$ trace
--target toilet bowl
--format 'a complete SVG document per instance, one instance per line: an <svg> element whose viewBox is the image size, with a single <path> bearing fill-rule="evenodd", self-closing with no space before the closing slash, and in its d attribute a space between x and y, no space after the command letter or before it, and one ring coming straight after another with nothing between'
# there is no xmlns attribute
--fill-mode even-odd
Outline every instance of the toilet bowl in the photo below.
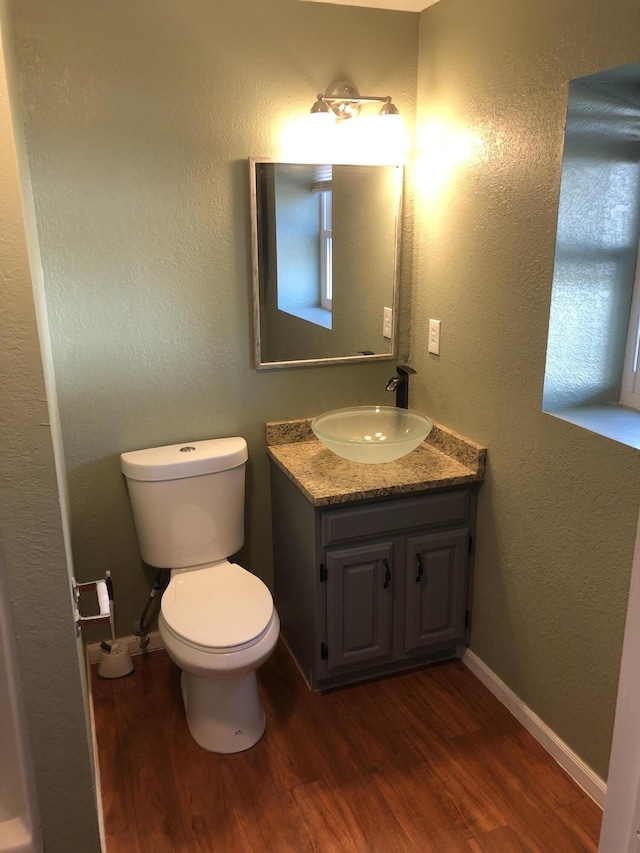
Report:
<svg viewBox="0 0 640 853"><path fill-rule="evenodd" d="M259 578L227 558L241 549L244 539L243 527L245 467L248 456L245 440L236 436L122 453L121 466L127 481L141 557L151 566L171 569L171 580L162 597L158 627L167 652L182 671L181 682L187 725L197 744L212 752L231 753L249 749L264 735L265 716L258 692L256 670L273 653L281 625L269 590Z"/></svg>
<svg viewBox="0 0 640 853"><path fill-rule="evenodd" d="M265 729L265 715L258 696L256 671L273 652L279 635L280 623L268 588L256 577L238 565L224 562L176 573L172 578L163 596L158 626L164 645L169 655L182 671L181 685L187 723L194 740L205 749L219 753L232 753L251 748L262 736Z"/></svg>

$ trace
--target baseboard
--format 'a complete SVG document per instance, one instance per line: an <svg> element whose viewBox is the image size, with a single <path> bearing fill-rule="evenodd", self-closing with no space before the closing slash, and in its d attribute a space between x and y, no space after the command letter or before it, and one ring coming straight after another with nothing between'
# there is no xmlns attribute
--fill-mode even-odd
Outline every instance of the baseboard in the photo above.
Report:
<svg viewBox="0 0 640 853"><path fill-rule="evenodd" d="M547 725L471 650L466 648L460 659L468 668L540 743L574 780L600 807L604 808L606 793L606 783Z"/></svg>
<svg viewBox="0 0 640 853"><path fill-rule="evenodd" d="M89 717L89 725L92 744L92 760L94 779L96 804L98 819L99 836L101 853L107 853L107 846L101 783L101 778L99 766L99 757L96 732L94 707L89 656L88 648L85 646L85 663Z"/></svg>
<svg viewBox="0 0 640 853"><path fill-rule="evenodd" d="M139 637L132 635L117 639L116 642L128 644L129 652L133 656L164 648L163 642L158 631L149 632L148 636L150 641L148 645L145 649L141 649L139 643ZM100 659L100 643L95 643L87 646L87 658L90 664L98 663Z"/></svg>

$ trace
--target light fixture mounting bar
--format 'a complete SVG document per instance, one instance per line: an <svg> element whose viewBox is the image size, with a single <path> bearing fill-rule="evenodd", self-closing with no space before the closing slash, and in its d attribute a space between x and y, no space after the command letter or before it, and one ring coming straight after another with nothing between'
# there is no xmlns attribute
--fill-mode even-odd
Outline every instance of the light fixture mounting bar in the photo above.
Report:
<svg viewBox="0 0 640 853"><path fill-rule="evenodd" d="M330 104L333 103L350 103L354 104L367 103L387 103L391 102L392 98L391 96L359 96L351 98L337 97L329 97L325 94L319 94L317 96L319 100Z"/></svg>
<svg viewBox="0 0 640 853"><path fill-rule="evenodd" d="M317 100L312 112L317 113L327 112L329 108L340 120L356 117L360 112L363 104L372 103L379 103L383 104L380 115L396 114L397 110L392 103L392 99L390 95L385 96L361 95L356 87L350 81L340 80L330 85L325 92L317 95Z"/></svg>

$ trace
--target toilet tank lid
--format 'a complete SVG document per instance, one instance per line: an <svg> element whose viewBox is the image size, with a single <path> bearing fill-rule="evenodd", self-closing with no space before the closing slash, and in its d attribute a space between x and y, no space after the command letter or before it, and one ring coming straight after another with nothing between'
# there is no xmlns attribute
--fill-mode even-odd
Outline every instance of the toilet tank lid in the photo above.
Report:
<svg viewBox="0 0 640 853"><path fill-rule="evenodd" d="M185 478L227 470L244 464L248 458L247 444L244 438L240 437L224 438L190 442L121 453L121 470L129 479L145 481L158 481Z"/></svg>

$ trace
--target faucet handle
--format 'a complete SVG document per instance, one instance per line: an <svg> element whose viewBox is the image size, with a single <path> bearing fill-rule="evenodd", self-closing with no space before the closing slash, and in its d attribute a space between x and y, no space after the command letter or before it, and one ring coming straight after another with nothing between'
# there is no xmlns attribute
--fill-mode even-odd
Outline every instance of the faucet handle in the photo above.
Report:
<svg viewBox="0 0 640 853"><path fill-rule="evenodd" d="M417 371L408 365L398 365L396 369L400 376L405 376L412 375L417 373Z"/></svg>

